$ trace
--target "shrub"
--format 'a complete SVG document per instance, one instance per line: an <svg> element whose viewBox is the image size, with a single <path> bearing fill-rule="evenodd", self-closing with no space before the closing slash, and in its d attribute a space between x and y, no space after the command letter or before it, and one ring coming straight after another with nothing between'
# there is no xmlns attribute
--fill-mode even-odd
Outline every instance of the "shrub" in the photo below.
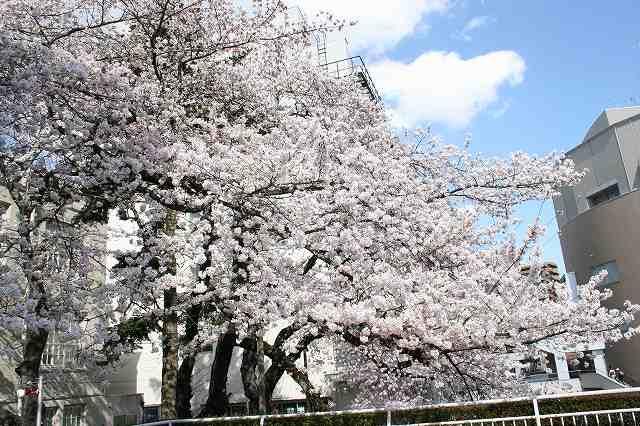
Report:
<svg viewBox="0 0 640 426"><path fill-rule="evenodd" d="M518 400L490 403L472 403L455 406L435 406L411 409L401 409L391 410L391 421L393 425L408 425L420 423L527 416L534 415L532 400ZM553 414L634 408L640 408L640 392L627 392L597 395L580 395L551 399L541 399L538 403L541 414ZM387 411L365 413L357 413L323 414L311 416L274 416L265 418L265 426L383 426L387 424ZM576 418L576 425L585 426L604 424L618 425L635 424L631 413L613 415L610 423L607 415L600 415L598 420L595 416ZM215 422L210 425L249 426L257 426L261 423L253 418L235 421ZM550 419L543 419L542 426L551 425ZM636 423L640 418L640 414L636 414ZM516 422L517 426L525 424ZM558 424L557 420L552 424Z"/></svg>
<svg viewBox="0 0 640 426"><path fill-rule="evenodd" d="M341 414L298 417L291 417L269 418L265 420L265 425L270 426L383 426L387 424L387 416L385 411L380 413L347 413Z"/></svg>

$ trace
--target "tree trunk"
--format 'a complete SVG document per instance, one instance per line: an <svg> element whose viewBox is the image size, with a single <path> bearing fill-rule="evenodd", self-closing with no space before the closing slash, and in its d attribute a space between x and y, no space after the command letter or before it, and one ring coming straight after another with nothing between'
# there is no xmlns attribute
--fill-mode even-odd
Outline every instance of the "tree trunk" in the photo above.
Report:
<svg viewBox="0 0 640 426"><path fill-rule="evenodd" d="M302 371L295 367L295 365L291 365L286 371L302 389L306 398L307 412L317 412L326 409L323 402L319 391L316 390L310 380L306 371Z"/></svg>
<svg viewBox="0 0 640 426"><path fill-rule="evenodd" d="M273 393L277 384L286 370L279 365L275 363L272 358L272 363L265 375L265 402L268 412L271 413L272 411L272 399Z"/></svg>
<svg viewBox="0 0 640 426"><path fill-rule="evenodd" d="M211 369L211 373L208 399L204 407L199 416L201 417L216 416L222 416L226 414L228 406L228 400L227 385L228 373L234 348L236 344L237 335L235 329L231 327L228 330L217 342L214 361Z"/></svg>
<svg viewBox="0 0 640 426"><path fill-rule="evenodd" d="M161 397L161 419L173 419L177 418L176 401L177 375L178 365L178 322L177 313L170 310L176 303L177 292L176 288L170 288L164 291L164 311L162 335L163 341L163 357L162 374ZM177 214L174 210L168 210L165 221L165 233L170 236L175 234ZM170 264L171 272L174 276L176 273L175 257L173 255Z"/></svg>
<svg viewBox="0 0 640 426"><path fill-rule="evenodd" d="M164 315L162 335L163 341L162 376L161 399L161 419L173 419L177 418L176 401L177 375L178 363L178 344L177 315L174 311ZM172 288L164 291L164 297L165 311L173 306L176 300L176 289Z"/></svg>
<svg viewBox="0 0 640 426"><path fill-rule="evenodd" d="M293 356L287 357L284 352L276 350L274 348L271 352L271 357L272 363L265 375L265 398L268 409L271 410L272 395L277 384L286 371L296 383L301 387L302 391L305 395L307 407L307 411L311 412L324 410L326 408L319 392L314 387L309 378L307 373L298 369L295 365L297 357Z"/></svg>
<svg viewBox="0 0 640 426"><path fill-rule="evenodd" d="M15 370L23 384L30 383L29 387L37 386L40 370L39 372L42 357L48 337L48 330L40 328L36 330L27 329L23 350L23 360ZM24 396L23 400L21 416L22 426L32 426L36 424L36 420L38 405L38 401L37 396Z"/></svg>
<svg viewBox="0 0 640 426"><path fill-rule="evenodd" d="M256 343L255 339L246 339L250 343L244 346L242 361L240 371L245 395L249 401L249 413L247 414L253 415L258 413L259 407L258 385L256 379L256 368L257 362Z"/></svg>
<svg viewBox="0 0 640 426"><path fill-rule="evenodd" d="M183 359L178 370L176 393L176 406L177 418L192 418L191 405L191 400L193 393L191 383L192 375L196 360L196 353L186 355Z"/></svg>
<svg viewBox="0 0 640 426"><path fill-rule="evenodd" d="M192 418L191 405L191 400L193 393L191 382L197 355L197 348L193 348L193 353L183 354L183 359L178 370L176 386L176 410L178 418ZM202 311L202 304L197 304L188 308L185 324L185 332L180 344L184 345L191 343L198 333L198 325Z"/></svg>
<svg viewBox="0 0 640 426"><path fill-rule="evenodd" d="M265 381L264 383L265 376L264 351L263 330L261 329L257 331L256 340L256 356L257 360L256 371L256 375L258 398L258 414L267 414L267 408L265 398Z"/></svg>

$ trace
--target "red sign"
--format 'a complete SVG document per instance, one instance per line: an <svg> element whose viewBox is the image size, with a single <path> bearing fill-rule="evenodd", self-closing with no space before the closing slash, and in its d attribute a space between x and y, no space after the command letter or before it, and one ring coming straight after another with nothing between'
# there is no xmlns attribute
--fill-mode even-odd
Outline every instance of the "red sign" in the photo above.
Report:
<svg viewBox="0 0 640 426"><path fill-rule="evenodd" d="M35 387L31 387L27 388L24 389L25 395L25 396L32 397L37 397L38 395L38 388L36 385Z"/></svg>

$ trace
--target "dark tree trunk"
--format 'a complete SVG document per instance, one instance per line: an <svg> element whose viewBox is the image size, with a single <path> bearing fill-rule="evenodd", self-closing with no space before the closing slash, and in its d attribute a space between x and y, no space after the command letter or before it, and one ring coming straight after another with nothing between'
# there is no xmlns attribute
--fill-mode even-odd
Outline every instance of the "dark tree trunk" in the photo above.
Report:
<svg viewBox="0 0 640 426"><path fill-rule="evenodd" d="M286 370L279 365L272 361L271 366L267 370L265 376L265 400L268 412L271 413L272 411L272 399L273 393L278 382Z"/></svg>
<svg viewBox="0 0 640 426"><path fill-rule="evenodd" d="M258 414L267 414L267 407L265 399L265 382L264 384L265 376L264 351L264 344L262 330L259 330L256 337L256 355L257 359L256 372L256 376L258 396Z"/></svg>
<svg viewBox="0 0 640 426"><path fill-rule="evenodd" d="M272 396L277 384L285 372L289 374L294 381L300 386L305 395L308 412L320 411L326 408L322 400L320 393L314 387L309 378L307 373L298 369L295 365L295 360L284 357L279 357L275 354L275 359L272 358L272 364L265 374L265 392L268 409L271 409Z"/></svg>
<svg viewBox="0 0 640 426"><path fill-rule="evenodd" d="M301 371L293 365L286 369L286 371L302 389L306 397L307 411L310 412L314 412L321 411L325 409L319 390L318 392L310 381L306 371Z"/></svg>
<svg viewBox="0 0 640 426"><path fill-rule="evenodd" d="M161 419L173 419L177 418L176 401L177 375L178 363L178 333L177 326L178 324L177 315L174 311L164 315L162 332L163 336L162 380L161 395ZM164 302L165 310L169 309L175 304L176 294L176 289L172 288L164 291Z"/></svg>
<svg viewBox="0 0 640 426"><path fill-rule="evenodd" d="M307 412L320 411L326 408L319 393L310 381L306 371L302 371L297 368L295 364L303 352L306 358L306 349L317 337L310 334L304 336L297 344L297 352L290 354L286 354L283 349L284 344L288 338L292 336L297 329L293 326L289 326L280 331L268 353L272 363L265 375L264 381L266 402L268 410L271 411L272 396L277 384L286 371L300 387L305 395L307 404Z"/></svg>
<svg viewBox="0 0 640 426"><path fill-rule="evenodd" d="M176 304L177 292L176 288L170 288L164 291L164 310L162 335L163 341L163 354L161 394L161 419L173 419L177 418L176 401L177 375L178 365L178 322L177 313L170 309ZM170 236L175 234L177 215L176 211L172 210L168 210L165 220L164 232ZM169 268L172 275L176 275L176 261L175 256L171 255Z"/></svg>
<svg viewBox="0 0 640 426"><path fill-rule="evenodd" d="M191 383L192 375L196 360L196 353L186 355L183 359L178 370L176 393L176 404L177 418L183 419L192 417L191 406L191 400L193 393Z"/></svg>
<svg viewBox="0 0 640 426"><path fill-rule="evenodd" d="M191 400L193 393L191 381L196 360L197 351L194 347L194 352L184 355L178 371L176 386L176 410L178 418L192 418L191 405ZM181 341L183 345L191 343L198 333L198 324L202 311L202 304L196 304L187 309L187 314L185 324L185 333Z"/></svg>
<svg viewBox="0 0 640 426"><path fill-rule="evenodd" d="M26 333L26 337L23 350L23 360L15 370L20 378L21 382L25 384L29 383L29 387L37 386L40 370L39 372L43 352L48 338L48 330L44 329L40 329L34 330L28 329ZM38 404L37 396L24 396L23 401L21 419L23 426L32 426L36 424Z"/></svg>
<svg viewBox="0 0 640 426"><path fill-rule="evenodd" d="M227 385L228 373L234 348L236 344L237 335L235 329L231 328L217 341L214 361L211 370L209 393L205 406L199 415L200 417L217 416L222 416L226 414L228 406L228 400Z"/></svg>
<svg viewBox="0 0 640 426"><path fill-rule="evenodd" d="M241 366L241 376L245 395L249 401L249 415L257 414L259 409L259 402L258 385L256 379L256 369L257 363L256 342L254 338L246 338L247 344L243 345L243 354Z"/></svg>

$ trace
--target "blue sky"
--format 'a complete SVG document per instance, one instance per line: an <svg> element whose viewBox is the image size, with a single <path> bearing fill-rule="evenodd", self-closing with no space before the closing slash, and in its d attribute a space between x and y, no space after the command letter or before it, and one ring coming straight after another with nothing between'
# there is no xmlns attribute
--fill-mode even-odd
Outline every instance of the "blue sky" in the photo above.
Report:
<svg viewBox="0 0 640 426"><path fill-rule="evenodd" d="M472 150L489 155L500 155L519 150L540 154L554 150L565 151L580 142L590 124L605 107L640 105L640 0L597 1L541 0L530 1L508 0L305 0L300 3L305 10L328 9L338 15L359 21L348 33L352 52L364 55L378 88L400 124L423 126L427 124L448 143L462 143L465 134L472 134ZM545 257L563 265L552 204L548 200L540 209L540 203L522 208L521 217L530 223L541 210L541 222L548 225L547 235L542 241Z"/></svg>

